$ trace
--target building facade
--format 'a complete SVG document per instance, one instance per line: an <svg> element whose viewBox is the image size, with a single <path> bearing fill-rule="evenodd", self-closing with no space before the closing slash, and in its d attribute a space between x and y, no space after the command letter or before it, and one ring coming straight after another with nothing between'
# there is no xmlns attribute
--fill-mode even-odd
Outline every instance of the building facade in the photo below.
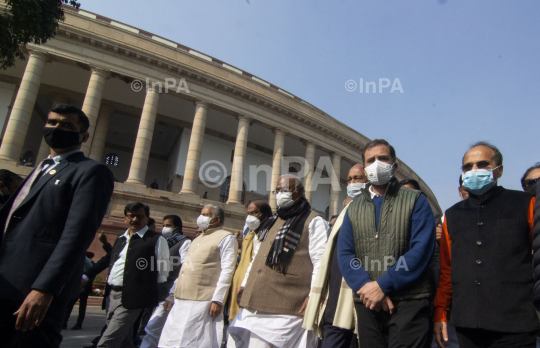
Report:
<svg viewBox="0 0 540 348"><path fill-rule="evenodd" d="M361 151L369 139L300 98L262 79L210 56L131 26L90 12L65 6L66 16L55 38L40 46L29 44L25 61L18 61L15 67L0 72L0 166L25 176L48 155L49 149L41 137L49 108L58 103L70 103L82 108L90 120L90 140L81 148L86 155L109 166L116 180L114 193L102 229L112 236L124 231L123 208L130 201L140 201L151 206L151 215L159 223L166 214L177 214L183 218L186 234L193 235L201 208L204 204L217 204L224 208L226 215L225 227L235 231L243 229L246 204L257 199L266 199L275 208L274 188L280 174L295 173L302 177L307 189L306 195L314 208L325 216L337 215L346 196L346 177L351 166L361 161ZM419 181L435 212L441 212L435 196L416 173L400 161L397 178L412 178ZM99 257L102 253L96 240L92 247Z"/></svg>

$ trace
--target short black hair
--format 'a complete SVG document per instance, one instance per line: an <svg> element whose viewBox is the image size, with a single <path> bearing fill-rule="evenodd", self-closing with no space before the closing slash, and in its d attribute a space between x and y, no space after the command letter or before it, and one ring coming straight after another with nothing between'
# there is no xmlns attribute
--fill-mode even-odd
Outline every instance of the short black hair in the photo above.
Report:
<svg viewBox="0 0 540 348"><path fill-rule="evenodd" d="M536 169L540 169L540 162L537 162L535 165L527 169L525 173L524 174L521 179L521 183L523 190L526 190L525 180L529 173Z"/></svg>
<svg viewBox="0 0 540 348"><path fill-rule="evenodd" d="M273 215L272 210L270 206L266 201L262 200L256 200L252 202L251 203L255 204L261 213L268 217L269 217Z"/></svg>
<svg viewBox="0 0 540 348"><path fill-rule="evenodd" d="M182 228L183 226L181 218L177 215L170 214L172 215L167 215L163 217L163 221L167 220L171 220L174 226L178 228L179 228L181 234L182 232Z"/></svg>
<svg viewBox="0 0 540 348"><path fill-rule="evenodd" d="M498 148L490 143L485 141L479 141L470 146L469 150L465 153L462 159L462 163L463 165L464 158L467 152L471 150L473 148L479 146L484 146L489 148L493 150L495 154L493 158L494 159L497 166L499 166L503 164L503 158L502 154Z"/></svg>
<svg viewBox="0 0 540 348"><path fill-rule="evenodd" d="M376 146L380 145L384 145L388 147L392 160L395 164L396 160L396 154L395 150L386 140L382 139L374 139L367 143L362 153L362 159L364 166L365 164L365 152L370 149Z"/></svg>
<svg viewBox="0 0 540 348"><path fill-rule="evenodd" d="M155 225L156 222L155 219L151 218L149 218L147 225L148 226Z"/></svg>
<svg viewBox="0 0 540 348"><path fill-rule="evenodd" d="M329 220L330 222L331 220L336 218L337 220L338 216L339 215L335 215L331 216L331 218Z"/></svg>
<svg viewBox="0 0 540 348"><path fill-rule="evenodd" d="M408 184L412 185L415 189L420 191L421 189L420 185L419 185L418 181L417 181L413 179L406 179L401 181L400 180L400 185L403 186L407 184Z"/></svg>
<svg viewBox="0 0 540 348"><path fill-rule="evenodd" d="M6 169L0 169L0 181L4 183L7 187L9 184L10 186L13 181L23 181L23 178L21 177L17 174L10 171Z"/></svg>
<svg viewBox="0 0 540 348"><path fill-rule="evenodd" d="M134 212L140 209L144 209L147 218L150 214L150 208L146 205L142 203L138 202L133 202L126 205L126 206L124 210L124 216L127 216L127 213L130 212Z"/></svg>
<svg viewBox="0 0 540 348"><path fill-rule="evenodd" d="M84 133L88 131L90 124L89 120L86 114L80 109L70 104L55 104L50 111L61 115L74 114L78 115L78 123L81 127L80 128L80 133Z"/></svg>

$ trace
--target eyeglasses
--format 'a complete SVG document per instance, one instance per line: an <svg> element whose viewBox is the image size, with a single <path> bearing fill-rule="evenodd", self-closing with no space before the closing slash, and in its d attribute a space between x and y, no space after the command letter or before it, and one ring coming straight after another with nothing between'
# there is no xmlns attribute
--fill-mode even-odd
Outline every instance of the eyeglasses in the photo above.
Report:
<svg viewBox="0 0 540 348"><path fill-rule="evenodd" d="M540 178L540 177L538 178L533 178L525 180L525 185L527 188L537 183Z"/></svg>
<svg viewBox="0 0 540 348"><path fill-rule="evenodd" d="M138 220L142 220L145 216L146 215L128 214L127 213L126 217L131 220L134 220L136 218Z"/></svg>
<svg viewBox="0 0 540 348"><path fill-rule="evenodd" d="M474 165L476 164L477 168L480 169L486 169L490 166L492 162L490 161L478 161L480 162L472 163L468 163L464 164L461 168L463 172L466 172L472 170Z"/></svg>

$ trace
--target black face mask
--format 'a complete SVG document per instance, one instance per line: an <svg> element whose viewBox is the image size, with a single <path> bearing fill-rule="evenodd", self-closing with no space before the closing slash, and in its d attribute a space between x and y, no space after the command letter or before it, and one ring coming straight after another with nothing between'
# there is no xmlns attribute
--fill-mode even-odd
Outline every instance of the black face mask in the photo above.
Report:
<svg viewBox="0 0 540 348"><path fill-rule="evenodd" d="M536 196L537 190L537 183L536 183L532 185L527 187L527 192L528 192Z"/></svg>
<svg viewBox="0 0 540 348"><path fill-rule="evenodd" d="M43 130L44 140L51 148L56 149L63 149L73 147L82 143L83 142L79 142L79 137L80 133L75 131L68 131L60 129L53 127L45 127Z"/></svg>

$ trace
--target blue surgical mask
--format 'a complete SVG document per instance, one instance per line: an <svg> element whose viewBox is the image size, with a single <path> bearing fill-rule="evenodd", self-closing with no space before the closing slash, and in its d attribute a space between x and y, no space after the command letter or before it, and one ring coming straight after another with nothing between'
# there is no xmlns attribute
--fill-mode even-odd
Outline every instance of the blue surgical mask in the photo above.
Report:
<svg viewBox="0 0 540 348"><path fill-rule="evenodd" d="M364 183L352 183L347 186L347 196L353 199L361 195L362 189L366 187L366 184Z"/></svg>
<svg viewBox="0 0 540 348"><path fill-rule="evenodd" d="M462 174L463 186L470 192L476 195L482 195L495 185L495 181L493 175L493 169L474 169Z"/></svg>

